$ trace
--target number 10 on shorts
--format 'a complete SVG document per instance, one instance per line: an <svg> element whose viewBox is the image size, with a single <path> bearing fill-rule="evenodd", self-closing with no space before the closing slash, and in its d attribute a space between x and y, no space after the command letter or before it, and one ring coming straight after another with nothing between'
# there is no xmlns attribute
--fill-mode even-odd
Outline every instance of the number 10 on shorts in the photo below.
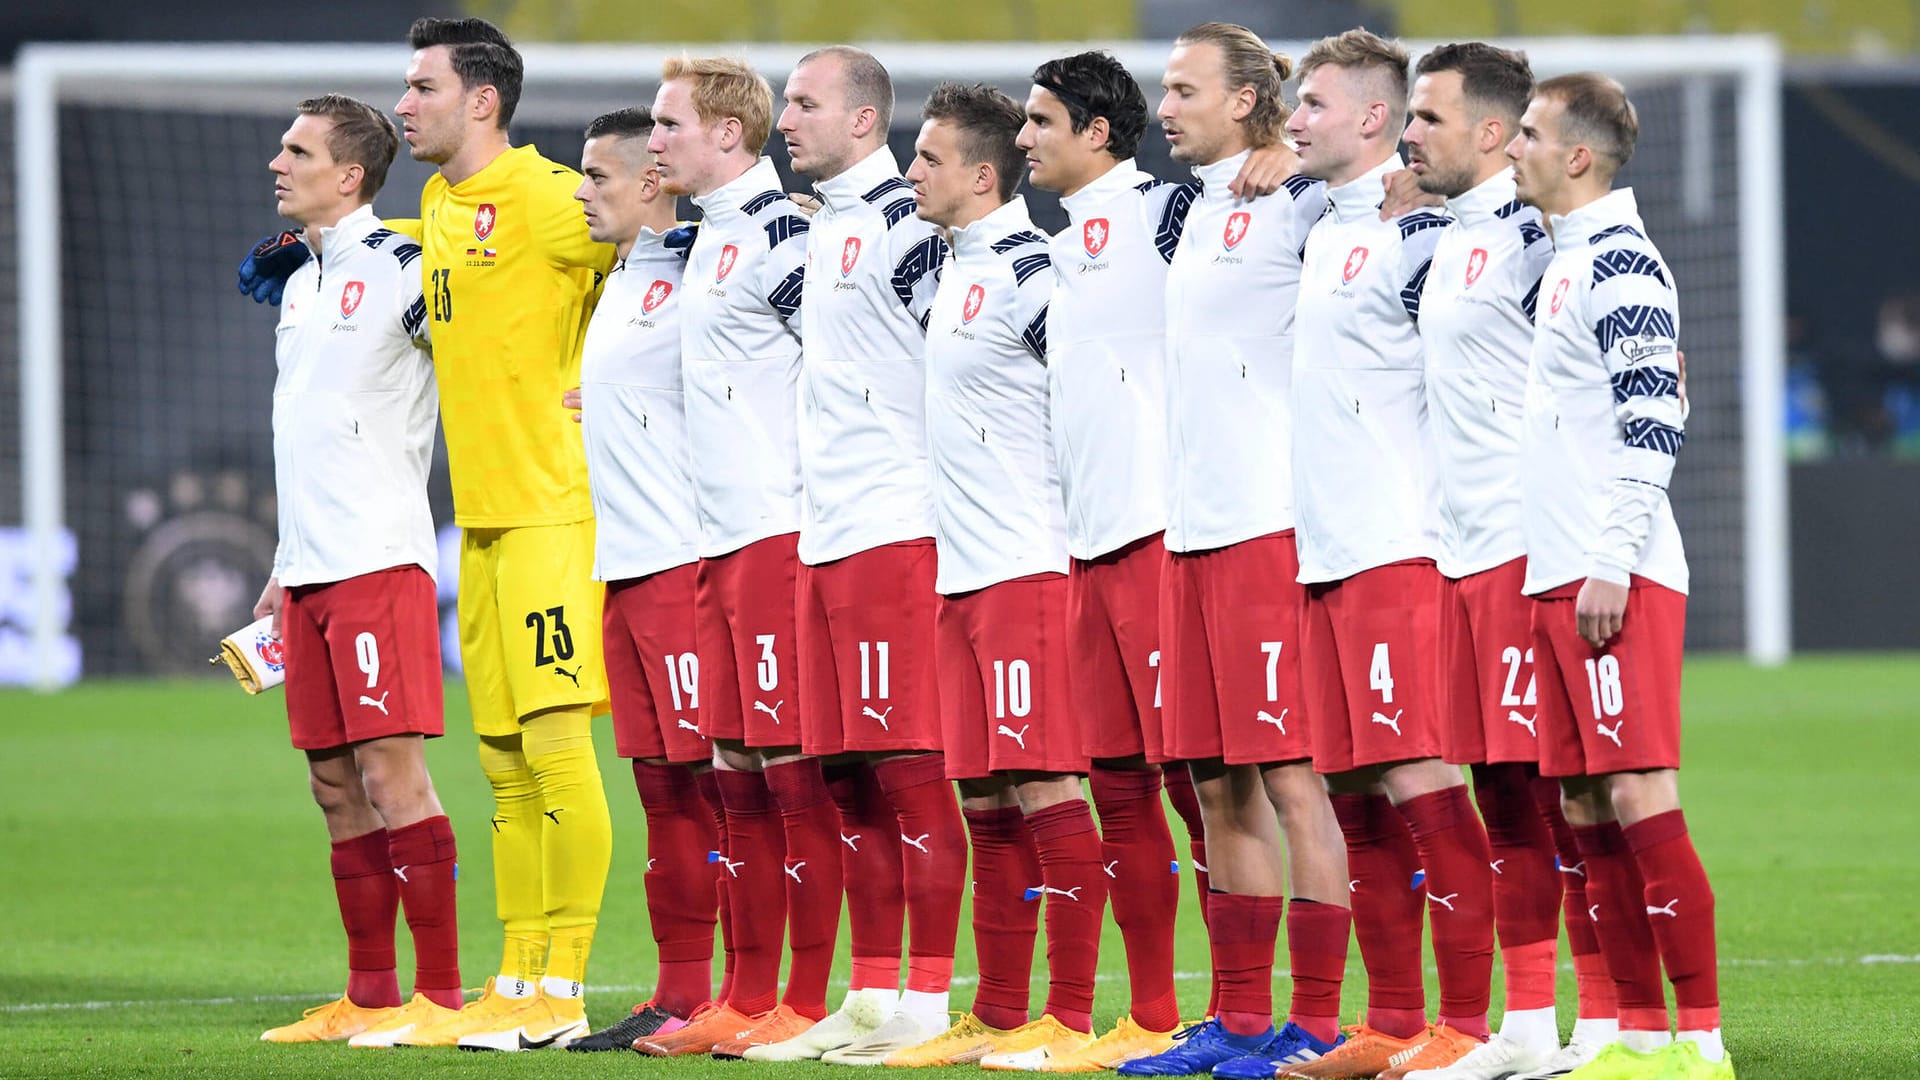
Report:
<svg viewBox="0 0 1920 1080"><path fill-rule="evenodd" d="M1022 658L1009 661L994 660L996 719L1019 718L1029 715L1031 708L1031 673L1030 664Z"/></svg>

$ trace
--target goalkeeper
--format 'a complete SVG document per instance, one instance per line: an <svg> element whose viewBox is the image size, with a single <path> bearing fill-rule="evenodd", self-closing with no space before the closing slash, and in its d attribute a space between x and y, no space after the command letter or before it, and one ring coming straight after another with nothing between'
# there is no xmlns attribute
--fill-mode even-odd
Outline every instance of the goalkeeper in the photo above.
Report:
<svg viewBox="0 0 1920 1080"><path fill-rule="evenodd" d="M273 573L256 608L285 649L286 703L293 744L307 753L312 793L322 809L332 844L332 871L348 945L349 979L344 996L262 1036L271 1043L352 1040L355 1045L384 1045L436 1016L453 1015L462 1002L458 964L454 837L426 769L422 743L443 731L442 681L435 585L436 543L427 495L436 384L426 346L418 245L385 228L370 208L400 143L392 121L362 101L331 95L302 101L272 163L279 212L298 229L282 235L318 257L293 275L278 327L273 418L279 533ZM413 935L417 965L413 999L402 1008L396 979L395 916L402 903Z"/></svg>
<svg viewBox="0 0 1920 1080"><path fill-rule="evenodd" d="M412 157L437 164L421 195L422 266L456 514L463 532L459 571L460 641L483 769L495 795L492 828L497 909L505 930L504 961L484 996L457 1015L404 1037L401 1044L509 1050L563 1045L588 1031L581 989L611 855L611 825L589 730L592 711L608 697L601 647L602 585L592 580L594 532L582 436L560 404L563 392L578 385L582 336L614 248L593 242L573 196L580 174L509 141L508 128L521 91L523 60L503 33L484 20L423 18L413 23L406 93L396 107ZM241 286L264 298L272 284L245 276Z"/></svg>

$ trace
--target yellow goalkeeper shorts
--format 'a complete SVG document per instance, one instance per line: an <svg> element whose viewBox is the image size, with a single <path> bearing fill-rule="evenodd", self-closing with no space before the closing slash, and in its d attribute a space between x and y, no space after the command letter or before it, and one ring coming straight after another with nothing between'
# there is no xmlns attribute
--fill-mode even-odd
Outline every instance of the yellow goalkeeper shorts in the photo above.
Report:
<svg viewBox="0 0 1920 1080"><path fill-rule="evenodd" d="M592 519L565 525L463 530L459 570L458 613L462 658L476 732L484 736L518 735L522 718L552 708L587 705L601 711L608 696L602 649L602 584L592 579L595 537Z"/></svg>

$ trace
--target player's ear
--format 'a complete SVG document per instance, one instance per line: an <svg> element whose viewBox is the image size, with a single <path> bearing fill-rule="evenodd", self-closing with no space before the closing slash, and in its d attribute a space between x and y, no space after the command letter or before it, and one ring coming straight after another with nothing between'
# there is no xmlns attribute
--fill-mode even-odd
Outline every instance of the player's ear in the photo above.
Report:
<svg viewBox="0 0 1920 1080"><path fill-rule="evenodd" d="M1498 152L1506 145L1510 138L1502 121L1494 117L1488 117L1482 121L1478 139L1478 151L1483 154Z"/></svg>
<svg viewBox="0 0 1920 1080"><path fill-rule="evenodd" d="M1589 174L1595 166L1594 156L1590 148L1583 144L1577 144L1568 152L1566 164L1566 174L1569 178L1578 179Z"/></svg>
<svg viewBox="0 0 1920 1080"><path fill-rule="evenodd" d="M982 163L976 167L976 176L973 186L973 193L977 195L983 195L996 190L998 186L997 171L991 163Z"/></svg>
<svg viewBox="0 0 1920 1080"><path fill-rule="evenodd" d="M1110 142L1111 132L1107 117L1103 116L1093 116L1084 134L1093 149L1102 149Z"/></svg>
<svg viewBox="0 0 1920 1080"><path fill-rule="evenodd" d="M1231 107L1231 119L1237 123L1244 121L1251 113L1257 102L1257 93L1250 85L1240 88L1234 95Z"/></svg>
<svg viewBox="0 0 1920 1080"><path fill-rule="evenodd" d="M719 146L724 151L730 151L741 144L744 131L743 123L736 117L726 117L718 127Z"/></svg>
<svg viewBox="0 0 1920 1080"><path fill-rule="evenodd" d="M473 91L471 106L471 115L475 120L488 120L496 117L499 104L498 89L491 85L484 85Z"/></svg>
<svg viewBox="0 0 1920 1080"><path fill-rule="evenodd" d="M338 191L342 196L354 194L360 190L365 178L365 168L361 165L356 163L345 166L341 172L338 183Z"/></svg>
<svg viewBox="0 0 1920 1080"><path fill-rule="evenodd" d="M873 130L877 123L878 117L877 109L871 106L862 106L855 114L852 129L852 133L855 138L864 138Z"/></svg>

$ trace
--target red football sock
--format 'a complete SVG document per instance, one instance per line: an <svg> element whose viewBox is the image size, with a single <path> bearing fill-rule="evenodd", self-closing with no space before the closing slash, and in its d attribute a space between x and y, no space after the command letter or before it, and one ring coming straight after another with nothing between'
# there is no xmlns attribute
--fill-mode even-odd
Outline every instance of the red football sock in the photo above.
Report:
<svg viewBox="0 0 1920 1080"><path fill-rule="evenodd" d="M332 844L331 863L339 909L347 938L349 971L347 997L355 1004L368 1008L393 1007L402 1004L397 981L395 946L395 924L401 892L389 858L389 834L381 829Z"/></svg>
<svg viewBox="0 0 1920 1080"><path fill-rule="evenodd" d="M1576 826L1572 829L1586 868L1586 900L1599 944L1616 987L1621 1030L1668 1032L1669 1019L1658 953L1645 909L1645 886L1618 821L1593 826Z"/></svg>
<svg viewBox="0 0 1920 1080"><path fill-rule="evenodd" d="M1426 1022L1421 963L1423 891L1413 883L1421 866L1410 828L1385 795L1338 794L1330 798L1347 845L1353 922L1369 984L1367 1023L1376 1029L1399 1038L1409 1038L1425 1030Z"/></svg>
<svg viewBox="0 0 1920 1080"><path fill-rule="evenodd" d="M851 990L878 988L897 990L900 984L901 944L905 920L905 896L901 844L893 810L871 766L861 761L823 767L823 772L837 812L844 888L850 917Z"/></svg>
<svg viewBox="0 0 1920 1080"><path fill-rule="evenodd" d="M1578 1018L1617 1019L1618 1007L1616 987L1606 966L1588 911L1585 864L1563 812L1559 780L1537 776L1533 783L1534 801L1551 835L1556 853L1556 876L1563 891L1563 914L1568 936L1570 956L1576 972Z"/></svg>
<svg viewBox="0 0 1920 1080"><path fill-rule="evenodd" d="M450 820L443 814L387 832L388 852L414 946L416 965L414 989L445 1008L459 1009L463 1002L458 956L458 926L456 896L457 849Z"/></svg>
<svg viewBox="0 0 1920 1080"><path fill-rule="evenodd" d="M973 853L973 928L979 975L973 1014L985 1024L1005 1031L1028 1022L1029 992L1034 944L1038 930L1038 905L1026 902L1025 892L1043 877L1035 841L1018 807L964 811Z"/></svg>
<svg viewBox="0 0 1920 1080"><path fill-rule="evenodd" d="M1690 838L1681 810L1676 809L1643 820L1623 829L1644 882L1645 907L1667 976L1674 988L1680 1031L1710 1031L1720 1027L1715 926L1715 900L1706 874Z"/></svg>
<svg viewBox="0 0 1920 1080"><path fill-rule="evenodd" d="M1463 1033L1483 1040L1491 1036L1488 1021L1494 941L1493 886L1487 835L1464 784L1415 797L1396 807L1407 821L1426 874L1424 889L1428 902L1441 996L1438 1021Z"/></svg>
<svg viewBox="0 0 1920 1080"><path fill-rule="evenodd" d="M712 1000L722 1002L729 1000L736 967L736 952L733 936L726 875L720 872L719 854L727 848L726 818L718 780L718 770L704 769L695 773L695 783L701 799L714 823L714 840L708 858L715 872L715 905L724 960L722 981Z"/></svg>
<svg viewBox="0 0 1920 1080"><path fill-rule="evenodd" d="M1339 1036L1339 1005L1353 915L1349 909L1321 902L1294 898L1286 911L1288 946L1293 988L1288 1020L1323 1042L1333 1042Z"/></svg>
<svg viewBox="0 0 1920 1080"><path fill-rule="evenodd" d="M1163 777L1167 796L1188 833L1190 857L1193 864L1198 908L1203 927L1206 927L1211 894L1203 821L1189 768L1177 763L1163 766ZM1218 1010L1219 983L1216 972L1210 981L1209 999L1205 1011L1205 1015L1215 1015Z"/></svg>
<svg viewBox="0 0 1920 1080"><path fill-rule="evenodd" d="M937 994L950 988L961 906L966 889L968 855L956 791L946 778L943 754L931 753L889 758L872 766L895 818L889 828L899 837L909 934L908 990Z"/></svg>
<svg viewBox="0 0 1920 1080"><path fill-rule="evenodd" d="M1506 981L1505 1010L1526 1010L1552 1008L1561 900L1553 838L1535 803L1532 788L1535 767L1521 762L1472 766L1474 797L1484 821L1491 853L1493 904Z"/></svg>
<svg viewBox="0 0 1920 1080"><path fill-rule="evenodd" d="M1273 1027L1272 982L1277 937L1284 906L1283 897L1214 893L1211 899L1210 931L1214 974L1221 984L1218 1018L1222 1026L1232 1034L1246 1036L1262 1034Z"/></svg>
<svg viewBox="0 0 1920 1080"><path fill-rule="evenodd" d="M1130 1013L1135 1022L1151 1031L1171 1031L1180 1020L1174 981L1174 941L1180 886L1172 839L1161 799L1162 775L1159 769L1117 770L1094 767L1089 785L1101 828L1101 857L1114 915L1124 943L1131 996Z"/></svg>
<svg viewBox="0 0 1920 1080"><path fill-rule="evenodd" d="M766 766L763 774L775 803L779 806L785 834L784 882L787 894L788 947L790 954L786 991L781 1001L801 1016L817 1020L826 1016L826 994L844 894L839 815L831 798L819 759L809 757Z"/></svg>
<svg viewBox="0 0 1920 1080"><path fill-rule="evenodd" d="M657 949L659 974L652 1002L677 1016L686 1017L712 997L712 961L717 910L716 878L721 864L709 861L708 853L717 849L716 827L689 767L675 764L656 765L637 760L631 763L647 826L645 888L651 930Z"/></svg>
<svg viewBox="0 0 1920 1080"><path fill-rule="evenodd" d="M726 849L719 859L731 919L735 965L728 1000L738 1011L753 1016L769 1011L777 1005L782 938L786 923L787 892L784 886L785 845L783 828L774 810L767 780L760 772L715 770L726 814Z"/></svg>
<svg viewBox="0 0 1920 1080"><path fill-rule="evenodd" d="M1076 799L1040 809L1026 817L1038 852L1044 890L1049 990L1044 1012L1078 1032L1092 1032L1092 1008L1107 880L1102 870L1101 843L1090 808L1084 800Z"/></svg>

